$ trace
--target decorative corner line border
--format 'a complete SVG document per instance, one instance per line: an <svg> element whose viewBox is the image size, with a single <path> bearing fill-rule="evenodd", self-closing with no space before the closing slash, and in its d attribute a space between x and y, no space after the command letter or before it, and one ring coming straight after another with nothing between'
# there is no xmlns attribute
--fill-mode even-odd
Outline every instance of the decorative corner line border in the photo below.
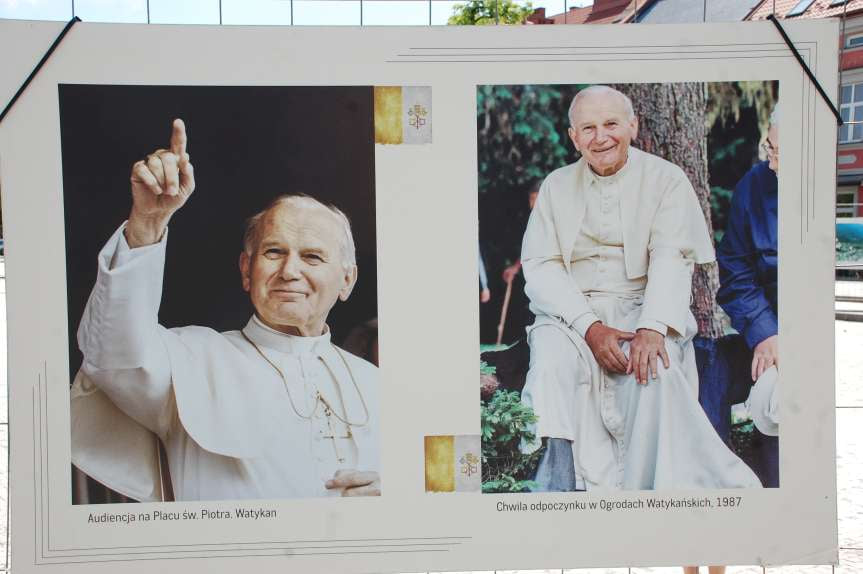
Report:
<svg viewBox="0 0 863 574"><path fill-rule="evenodd" d="M45 552L46 533L45 532L46 524L50 519L50 513L46 517L44 503L46 484L46 477L44 471L44 465L47 448L43 449L43 412L45 404L42 395L44 384L43 376L47 380L47 362L43 362L42 370L38 372L36 384L32 387L33 409L33 430L32 434L33 448L34 522L34 564L39 564L38 559L40 555L44 556ZM48 532L50 536L50 526Z"/></svg>
<svg viewBox="0 0 863 574"><path fill-rule="evenodd" d="M253 542L218 542L206 544L188 544L113 546L82 548L53 548L51 541L51 498L48 465L50 460L49 451L46 392L48 379L47 361L43 361L41 369L32 388L33 433L34 565L193 559L205 559L235 557L269 557L298 558L314 556L343 556L347 555L413 553L433 553L448 552L471 540L471 536L373 538L326 540L284 540Z"/></svg>
<svg viewBox="0 0 863 574"><path fill-rule="evenodd" d="M718 55L741 59L790 58L787 47L783 42L763 42L759 43L724 44L636 45L625 45L601 47L571 45L567 46L507 46L485 47L410 47L393 55L386 63L487 63L491 62L510 63L561 62L579 61L590 62L621 61L620 56L630 56L629 60L641 61L690 60L714 60ZM815 43L807 41L799 44L808 45ZM722 51L715 48L728 48Z"/></svg>

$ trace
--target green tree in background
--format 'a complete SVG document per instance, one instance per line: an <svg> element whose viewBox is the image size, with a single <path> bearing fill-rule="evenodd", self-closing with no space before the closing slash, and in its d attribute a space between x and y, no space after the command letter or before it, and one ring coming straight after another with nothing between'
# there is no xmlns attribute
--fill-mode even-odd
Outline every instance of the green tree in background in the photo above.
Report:
<svg viewBox="0 0 863 574"><path fill-rule="evenodd" d="M453 7L453 14L448 20L448 25L484 25L507 24L523 24L533 11L531 3L527 2L523 7L510 0L470 0L463 4L458 4Z"/></svg>
<svg viewBox="0 0 863 574"><path fill-rule="evenodd" d="M746 82L724 82L708 83L708 97L705 121L708 131L707 139L711 193L710 197L715 239L718 244L723 236L734 188L742 175L756 162L766 158L759 154L759 143L764 140L768 127L769 117L777 102L778 90L777 82L750 81Z"/></svg>
<svg viewBox="0 0 863 574"><path fill-rule="evenodd" d="M519 258L522 239L529 214L527 195L530 188L552 171L575 160L578 156L567 136L567 111L573 92L583 86L532 85L484 85L477 88L477 120L480 233L482 254L488 270L494 304L481 307L483 340L493 340L505 289L500 277L501 270ZM524 330L517 320L508 320L505 329L505 340L513 341L524 336ZM513 291L512 310L526 309L527 303L520 286Z"/></svg>
<svg viewBox="0 0 863 574"><path fill-rule="evenodd" d="M495 86L484 85L478 88L477 97L479 160L479 183L480 193L498 193L526 189L536 180L571 161L574 152L566 134L568 124L566 117L570 97L556 86L545 85Z"/></svg>

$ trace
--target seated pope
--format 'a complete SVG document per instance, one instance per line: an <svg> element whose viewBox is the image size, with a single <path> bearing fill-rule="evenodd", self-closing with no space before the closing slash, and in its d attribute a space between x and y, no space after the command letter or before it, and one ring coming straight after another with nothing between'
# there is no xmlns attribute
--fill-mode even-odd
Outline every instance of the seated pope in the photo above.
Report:
<svg viewBox="0 0 863 574"><path fill-rule="evenodd" d="M523 240L521 257L531 309L538 318L528 329L530 364L522 400L536 412L536 443L523 446L529 451L546 444L536 476L537 490L650 489L760 487L757 477L720 439L699 404L697 371L692 340L698 329L690 308L693 266L715 260L713 246L696 194L685 173L674 164L631 146L639 127L629 97L607 86L592 86L577 93L569 109L569 135L582 158L551 173L543 182Z"/></svg>
<svg viewBox="0 0 863 574"><path fill-rule="evenodd" d="M98 276L78 329L78 342L84 358L71 390L72 463L88 475L118 492L139 501L241 499L379 495L377 367L334 346L326 320L337 300L347 300L357 279L354 244L348 219L341 211L307 196L283 195L248 221L239 265L243 287L256 311L242 330L221 333L199 326L165 329L158 322L169 220L195 189L193 168L186 150L186 131L182 120L174 120L169 149L158 150L133 165L131 176L132 207L128 220L111 237L98 256Z"/></svg>

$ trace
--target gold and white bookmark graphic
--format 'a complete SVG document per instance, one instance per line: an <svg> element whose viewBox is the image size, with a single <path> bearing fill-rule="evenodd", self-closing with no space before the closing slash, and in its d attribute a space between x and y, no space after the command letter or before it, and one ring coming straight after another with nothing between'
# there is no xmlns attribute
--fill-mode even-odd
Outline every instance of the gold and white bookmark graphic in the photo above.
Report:
<svg viewBox="0 0 863 574"><path fill-rule="evenodd" d="M431 87L391 86L374 86L374 111L375 143L395 145L404 144L426 144L432 142L432 105Z"/></svg>
<svg viewBox="0 0 863 574"><path fill-rule="evenodd" d="M442 435L440 436L425 436L425 492L480 492L482 472L481 465L481 441L479 435Z"/></svg>

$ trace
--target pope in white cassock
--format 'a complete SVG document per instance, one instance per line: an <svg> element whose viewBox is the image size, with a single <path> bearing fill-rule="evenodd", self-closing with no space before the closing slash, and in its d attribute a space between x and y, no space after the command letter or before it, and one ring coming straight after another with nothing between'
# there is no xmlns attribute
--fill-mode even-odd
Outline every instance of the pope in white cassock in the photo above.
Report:
<svg viewBox="0 0 863 574"><path fill-rule="evenodd" d="M195 190L193 167L186 152L186 132L182 120L174 120L169 150L159 150L133 165L131 179L133 203L128 221L111 237L99 255L97 280L79 326L78 341L85 358L71 390L72 462L92 478L138 501L176 500L208 500L379 495L377 367L332 345L326 319L337 300L347 300L357 279L354 242L344 213L307 196L282 196L249 221L239 264L244 287L256 311L243 330L219 333L205 327L164 328L157 323L169 220Z"/></svg>
<svg viewBox="0 0 863 574"><path fill-rule="evenodd" d="M582 158L551 173L543 182L525 234L521 256L531 308L538 320L527 330L531 356L523 400L537 413L536 434L547 446L536 477L541 490L709 488L760 487L759 479L719 438L698 402L698 378L692 340L698 329L689 308L694 265L714 261L714 251L695 192L683 171L671 163L630 146L639 126L628 97L604 85L580 90L570 106L570 137ZM539 441L525 449L537 449Z"/></svg>

